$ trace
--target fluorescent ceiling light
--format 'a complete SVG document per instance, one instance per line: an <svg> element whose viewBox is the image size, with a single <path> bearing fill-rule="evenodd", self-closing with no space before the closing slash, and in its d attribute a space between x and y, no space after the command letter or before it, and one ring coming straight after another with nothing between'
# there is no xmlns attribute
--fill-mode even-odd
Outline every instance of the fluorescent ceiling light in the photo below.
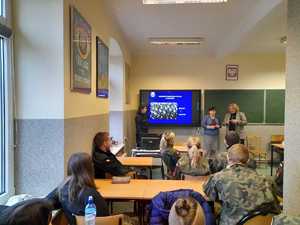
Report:
<svg viewBox="0 0 300 225"><path fill-rule="evenodd" d="M196 38L149 38L149 40L150 44L155 45L199 45L203 43L204 42L204 38L198 37Z"/></svg>
<svg viewBox="0 0 300 225"><path fill-rule="evenodd" d="M180 4L197 3L224 3L228 1L229 0L143 0L143 4Z"/></svg>

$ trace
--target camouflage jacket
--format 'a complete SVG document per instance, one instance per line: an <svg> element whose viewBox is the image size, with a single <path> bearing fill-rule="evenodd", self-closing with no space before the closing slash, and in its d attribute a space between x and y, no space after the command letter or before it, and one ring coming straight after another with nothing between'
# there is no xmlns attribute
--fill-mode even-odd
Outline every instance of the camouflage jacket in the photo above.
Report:
<svg viewBox="0 0 300 225"><path fill-rule="evenodd" d="M276 215L273 219L273 221L272 225L299 225L300 223L300 215L298 216L288 216L281 214L277 216Z"/></svg>
<svg viewBox="0 0 300 225"><path fill-rule="evenodd" d="M177 163L177 167L181 173L188 175L195 176L205 176L209 174L210 174L209 164L207 159L203 157L198 163L194 169L191 165L191 161L188 155L189 154L183 154Z"/></svg>
<svg viewBox="0 0 300 225"><path fill-rule="evenodd" d="M211 201L221 201L222 207L220 217L220 225L235 225L246 215L251 211L257 209L261 206L266 204L278 209L278 201L275 194L275 187L272 182L263 176L259 175L255 170L251 169L244 165L236 164L219 172L212 176L204 186L204 191Z"/></svg>

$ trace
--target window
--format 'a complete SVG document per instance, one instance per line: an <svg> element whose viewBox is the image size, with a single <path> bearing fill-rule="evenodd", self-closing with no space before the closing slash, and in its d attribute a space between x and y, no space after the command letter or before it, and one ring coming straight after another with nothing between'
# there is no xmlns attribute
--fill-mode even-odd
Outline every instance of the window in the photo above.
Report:
<svg viewBox="0 0 300 225"><path fill-rule="evenodd" d="M0 41L0 91L1 89L0 98L0 104L1 102L0 109L0 114L1 119L0 130L0 142L1 146L0 153L0 161L1 159L0 166L0 195L4 193L5 193L5 168L6 164L5 155L5 147L6 127L5 105L5 81L3 69L4 62L3 61L4 58L2 52L3 54L3 38L1 38Z"/></svg>
<svg viewBox="0 0 300 225"><path fill-rule="evenodd" d="M11 38L12 31L10 27L10 4L11 0L0 0L0 120L1 118L0 125L0 204L2 204L10 195L14 193L13 182L13 145L13 107L12 109L13 104L12 99L13 99L12 70L12 62L11 55L12 49Z"/></svg>

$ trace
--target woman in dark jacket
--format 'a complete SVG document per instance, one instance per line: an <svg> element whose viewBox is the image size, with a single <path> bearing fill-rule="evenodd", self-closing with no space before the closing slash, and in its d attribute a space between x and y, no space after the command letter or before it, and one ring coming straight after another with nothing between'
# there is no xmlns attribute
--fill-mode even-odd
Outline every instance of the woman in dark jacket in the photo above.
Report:
<svg viewBox="0 0 300 225"><path fill-rule="evenodd" d="M136 128L136 141L137 147L141 147L141 139L143 135L148 133L148 125L147 110L147 106L141 105L138 110L135 118Z"/></svg>
<svg viewBox="0 0 300 225"><path fill-rule="evenodd" d="M94 166L95 176L96 179L106 178L106 174L113 176L124 176L130 171L127 167L123 166L119 160L118 160L114 154L112 154L110 150L111 146L111 141L109 137L109 133L105 132L100 132L95 135L93 142L92 157L92 158Z"/></svg>
<svg viewBox="0 0 300 225"><path fill-rule="evenodd" d="M109 214L108 208L106 203L104 199L97 190L94 180L94 172L91 158L89 154L85 153L76 153L71 156L68 162L68 166L67 171L68 176L61 186L60 186L50 193L46 198L51 201L54 209L58 209L62 208L67 218L70 225L76 225L76 221L73 215L84 216L85 212L85 207L87 203L89 196L92 196L97 209L97 216L108 216Z"/></svg>

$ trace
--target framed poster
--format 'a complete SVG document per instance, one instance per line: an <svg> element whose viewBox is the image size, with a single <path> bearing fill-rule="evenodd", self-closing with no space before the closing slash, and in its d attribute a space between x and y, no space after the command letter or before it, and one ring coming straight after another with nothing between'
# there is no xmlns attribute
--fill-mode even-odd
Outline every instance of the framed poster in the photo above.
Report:
<svg viewBox="0 0 300 225"><path fill-rule="evenodd" d="M102 40L98 37L96 37L96 58L97 66L96 70L97 75L96 84L96 96L102 98L108 98L109 94L109 50L108 48Z"/></svg>
<svg viewBox="0 0 300 225"><path fill-rule="evenodd" d="M236 81L238 80L239 70L239 66L237 65L226 65L226 80L231 81Z"/></svg>
<svg viewBox="0 0 300 225"><path fill-rule="evenodd" d="M125 63L125 102L126 104L130 104L130 67L128 63Z"/></svg>
<svg viewBox="0 0 300 225"><path fill-rule="evenodd" d="M91 27L85 19L81 15L76 8L72 7L70 8L71 20L71 35L70 33L71 41L70 39L71 47L70 45L71 53L71 90L74 91L84 93L91 93L91 40Z"/></svg>

